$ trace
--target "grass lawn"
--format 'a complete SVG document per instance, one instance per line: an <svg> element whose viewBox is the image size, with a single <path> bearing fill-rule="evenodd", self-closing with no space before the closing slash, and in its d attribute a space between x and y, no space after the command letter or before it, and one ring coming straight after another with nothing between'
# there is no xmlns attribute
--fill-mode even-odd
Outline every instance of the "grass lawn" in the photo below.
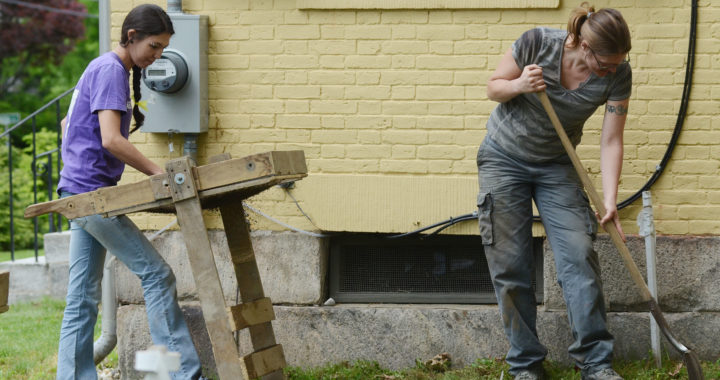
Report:
<svg viewBox="0 0 720 380"><path fill-rule="evenodd" d="M15 250L15 260L23 259L25 258L34 257L34 249L24 249L22 250ZM9 261L11 260L11 251L0 251L0 262ZM44 250L39 248L38 252L38 256L44 256Z"/></svg>
<svg viewBox="0 0 720 380"><path fill-rule="evenodd" d="M54 379L57 359L57 349L60 328L65 302L51 299L45 299L40 301L11 305L8 311L0 315L0 379L18 379L37 380ZM117 354L114 350L102 364L111 367L117 367ZM95 331L96 339L100 334L99 322Z"/></svg>
<svg viewBox="0 0 720 380"><path fill-rule="evenodd" d="M37 380L54 379L56 367L59 332L65 301L45 299L34 302L11 305L9 311L0 315L0 379L18 379ZM290 367L285 370L289 380L462 380L499 379L510 380L511 376L507 373L508 365L501 359L480 359L471 365L458 369L443 367L432 369L419 362L413 367L397 371L386 369L374 362L360 361L352 363L344 362L319 368L308 368ZM628 380L648 380L687 379L687 373L681 362L673 361L665 358L661 369L655 369L652 359L615 363L615 369ZM545 363L549 379L566 380L580 380L580 373L573 368L552 363ZM720 359L715 362L702 362L706 380L720 380ZM117 368L118 359L115 349L100 366ZM95 330L96 339L100 334L100 323Z"/></svg>

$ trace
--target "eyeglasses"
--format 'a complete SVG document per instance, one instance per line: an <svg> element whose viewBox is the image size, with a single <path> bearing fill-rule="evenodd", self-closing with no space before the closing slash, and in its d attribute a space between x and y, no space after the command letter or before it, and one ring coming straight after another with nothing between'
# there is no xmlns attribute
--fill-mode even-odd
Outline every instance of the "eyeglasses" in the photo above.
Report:
<svg viewBox="0 0 720 380"><path fill-rule="evenodd" d="M596 61L600 70L605 71L609 70L616 69L619 65L629 63L630 61L629 53L628 53L623 61L619 64L613 64L605 63L600 61L595 54L595 52L589 46L588 48Z"/></svg>

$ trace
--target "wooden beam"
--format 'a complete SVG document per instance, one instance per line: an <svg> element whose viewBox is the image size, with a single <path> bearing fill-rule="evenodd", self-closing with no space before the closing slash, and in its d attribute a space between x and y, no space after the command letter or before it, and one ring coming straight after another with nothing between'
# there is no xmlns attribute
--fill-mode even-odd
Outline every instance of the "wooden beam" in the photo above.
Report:
<svg viewBox="0 0 720 380"><path fill-rule="evenodd" d="M163 173L135 183L102 188L95 191L53 201L32 205L25 209L25 217L28 218L52 212L59 213L69 219L95 214L116 215L123 213L144 211L167 206L171 203L170 184L177 179L175 174ZM303 151L272 151L241 158L227 160L189 169L193 172L195 183L195 191L203 198L203 192L213 190L215 194L226 190L221 188L231 186L242 189L242 184L263 178L267 178L268 187L272 186L270 177L287 176L296 176L298 180L308 174ZM182 173L187 178L189 173Z"/></svg>
<svg viewBox="0 0 720 380"><path fill-rule="evenodd" d="M0 313L7 311L8 307L7 307L9 295L9 280L10 272L6 271L0 273Z"/></svg>
<svg viewBox="0 0 720 380"><path fill-rule="evenodd" d="M270 298L262 298L255 301L239 304L228 308L228 313L230 317L231 326L233 331L237 331L257 324L269 322L275 319L275 316L272 304Z"/></svg>
<svg viewBox="0 0 720 380"><path fill-rule="evenodd" d="M172 181L170 185L174 200L178 219L187 249L191 269L200 301L218 372L221 379L243 379L243 368L227 315L224 297L206 228L203 219L200 202L197 197L186 197L190 194L196 194L195 181L191 170L193 163L188 159L170 161L166 166L168 173L188 173L189 177L182 181Z"/></svg>
<svg viewBox="0 0 720 380"><path fill-rule="evenodd" d="M286 366L286 362L282 346L278 344L263 350L247 355L242 358L249 379L253 379L270 374L277 371L281 370Z"/></svg>

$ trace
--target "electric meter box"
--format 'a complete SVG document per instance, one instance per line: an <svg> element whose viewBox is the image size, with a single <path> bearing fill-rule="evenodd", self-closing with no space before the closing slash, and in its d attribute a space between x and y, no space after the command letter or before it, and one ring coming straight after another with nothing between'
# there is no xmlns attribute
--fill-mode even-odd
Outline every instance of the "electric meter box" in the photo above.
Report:
<svg viewBox="0 0 720 380"><path fill-rule="evenodd" d="M180 13L168 13L172 21L175 32L171 37L169 46L164 50L162 56L143 70L141 84L141 100L146 102L147 109L141 109L145 116L145 122L141 128L141 132L172 133L190 133L194 134L207 132L209 115L208 100L208 17L203 15L195 15Z"/></svg>

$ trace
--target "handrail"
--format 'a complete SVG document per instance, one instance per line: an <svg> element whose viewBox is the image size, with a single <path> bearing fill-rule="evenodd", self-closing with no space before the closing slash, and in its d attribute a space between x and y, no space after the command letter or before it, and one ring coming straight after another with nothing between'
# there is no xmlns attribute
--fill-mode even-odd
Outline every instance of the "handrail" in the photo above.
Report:
<svg viewBox="0 0 720 380"><path fill-rule="evenodd" d="M0 138L4 137L13 131L21 126L27 121L38 115L41 112L48 108L56 102L58 101L69 93L73 91L75 87L73 87L65 91L55 98L49 102L23 119L1 134L0 133Z"/></svg>

